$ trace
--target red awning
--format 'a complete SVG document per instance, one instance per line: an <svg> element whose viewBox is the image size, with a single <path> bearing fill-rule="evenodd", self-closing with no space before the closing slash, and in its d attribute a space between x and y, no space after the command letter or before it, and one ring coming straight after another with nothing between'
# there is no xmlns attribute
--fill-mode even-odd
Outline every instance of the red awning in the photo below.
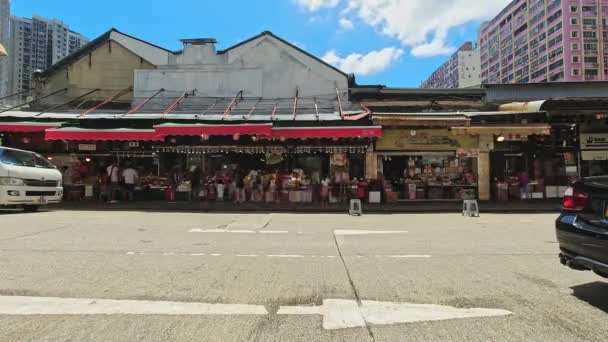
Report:
<svg viewBox="0 0 608 342"><path fill-rule="evenodd" d="M63 129L50 129L45 131L45 140L91 140L106 141L110 140L123 141L163 141L164 137L160 135L154 130L121 129L109 129L105 130L101 129L61 128Z"/></svg>
<svg viewBox="0 0 608 342"><path fill-rule="evenodd" d="M49 123L27 122L5 122L0 124L0 132L23 133L28 133L43 132L48 129L56 128L61 126L61 123Z"/></svg>
<svg viewBox="0 0 608 342"><path fill-rule="evenodd" d="M270 136L272 133L272 124L253 124L231 125L212 125L194 124L190 125L178 124L165 124L163 125L155 126L156 132L163 136L200 136L204 135L211 136L225 136L238 134L243 135L249 135Z"/></svg>
<svg viewBox="0 0 608 342"><path fill-rule="evenodd" d="M382 136L382 126L357 126L355 127L320 127L274 128L272 132L271 138L295 139L312 138L373 138Z"/></svg>

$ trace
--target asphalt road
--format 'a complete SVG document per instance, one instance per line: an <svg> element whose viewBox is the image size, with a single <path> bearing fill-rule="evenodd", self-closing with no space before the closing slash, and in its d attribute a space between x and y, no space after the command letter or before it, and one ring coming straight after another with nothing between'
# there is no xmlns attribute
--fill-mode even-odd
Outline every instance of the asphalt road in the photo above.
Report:
<svg viewBox="0 0 608 342"><path fill-rule="evenodd" d="M322 214L213 214L57 211L32 214L0 213L0 341L380 341L605 341L608 328L608 283L593 274L568 270L559 264L553 228L554 215L486 215L474 220L451 214L407 215L366 215L362 217ZM437 306L418 306L409 304L433 304Z"/></svg>

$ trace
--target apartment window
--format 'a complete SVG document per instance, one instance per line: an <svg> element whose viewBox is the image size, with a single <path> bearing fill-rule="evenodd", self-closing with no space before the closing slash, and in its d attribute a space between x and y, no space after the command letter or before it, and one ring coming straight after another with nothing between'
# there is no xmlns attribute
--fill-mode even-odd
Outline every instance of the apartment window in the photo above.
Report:
<svg viewBox="0 0 608 342"><path fill-rule="evenodd" d="M580 57L576 55L573 55L572 58L572 63L579 63L580 61Z"/></svg>
<svg viewBox="0 0 608 342"><path fill-rule="evenodd" d="M578 12L578 6L574 5L571 5L570 8L570 13L574 13Z"/></svg>
<svg viewBox="0 0 608 342"><path fill-rule="evenodd" d="M570 24L573 25L578 25L578 18L570 18Z"/></svg>
<svg viewBox="0 0 608 342"><path fill-rule="evenodd" d="M580 76L580 69L576 68L572 69L572 76Z"/></svg>
<svg viewBox="0 0 608 342"><path fill-rule="evenodd" d="M578 38L578 31L571 31L571 38Z"/></svg>
<svg viewBox="0 0 608 342"><path fill-rule="evenodd" d="M579 44L577 43L571 43L571 50L574 51L578 51L579 49Z"/></svg>
<svg viewBox="0 0 608 342"><path fill-rule="evenodd" d="M587 51L597 51L598 47L598 44L594 43L585 43L584 45L584 49Z"/></svg>
<svg viewBox="0 0 608 342"><path fill-rule="evenodd" d="M584 58L584 62L587 63L598 63L598 57L596 56L587 56L585 57Z"/></svg>
<svg viewBox="0 0 608 342"><path fill-rule="evenodd" d="M596 19L586 18L584 18L583 21L583 25L596 25L597 23Z"/></svg>
<svg viewBox="0 0 608 342"><path fill-rule="evenodd" d="M586 38L597 38L597 33L594 31L583 31L583 37Z"/></svg>
<svg viewBox="0 0 608 342"><path fill-rule="evenodd" d="M599 74L597 69L585 69L585 76L598 76Z"/></svg>

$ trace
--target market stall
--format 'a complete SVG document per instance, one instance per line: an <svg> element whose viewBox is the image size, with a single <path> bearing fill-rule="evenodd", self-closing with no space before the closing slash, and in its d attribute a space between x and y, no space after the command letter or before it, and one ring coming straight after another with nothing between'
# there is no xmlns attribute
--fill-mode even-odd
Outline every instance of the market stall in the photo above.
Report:
<svg viewBox="0 0 608 342"><path fill-rule="evenodd" d="M390 129L385 131L384 136L377 141L376 148L379 158L378 168L383 177L383 182L384 201L389 202L421 200L457 200L477 198L478 194L477 157L479 153L477 137L468 136L453 136L445 129Z"/></svg>

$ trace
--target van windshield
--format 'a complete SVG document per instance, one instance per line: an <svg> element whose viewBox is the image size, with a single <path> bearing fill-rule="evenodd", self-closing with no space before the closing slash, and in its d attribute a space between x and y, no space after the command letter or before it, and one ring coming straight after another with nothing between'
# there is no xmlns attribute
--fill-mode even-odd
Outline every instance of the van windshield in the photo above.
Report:
<svg viewBox="0 0 608 342"><path fill-rule="evenodd" d="M51 169L56 167L40 155L30 152L21 151L8 149L4 149L0 148L0 163L11 165L20 166L42 168Z"/></svg>

